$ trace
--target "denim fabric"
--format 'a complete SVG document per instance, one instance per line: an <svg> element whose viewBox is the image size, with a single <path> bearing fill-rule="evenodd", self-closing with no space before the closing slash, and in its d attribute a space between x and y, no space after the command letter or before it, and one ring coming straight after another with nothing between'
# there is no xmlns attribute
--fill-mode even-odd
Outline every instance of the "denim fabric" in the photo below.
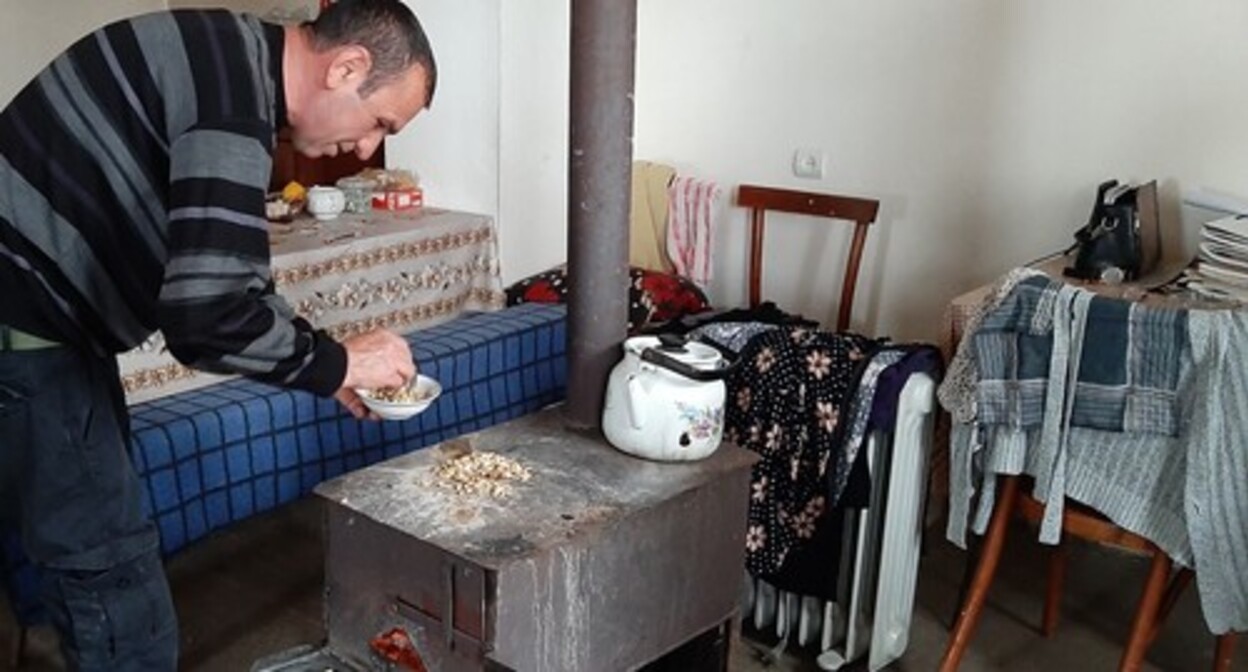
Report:
<svg viewBox="0 0 1248 672"><path fill-rule="evenodd" d="M33 351L0 352L0 493L6 523L19 529L23 548L42 573L41 596L61 636L62 647L73 670L173 670L176 666L176 618L160 560L157 532L141 507L141 487L128 457L128 417L114 359L83 355L66 347Z"/></svg>
<svg viewBox="0 0 1248 672"><path fill-rule="evenodd" d="M1111 431L1142 432L1177 436L1181 428L1178 388L1190 350L1187 329L1187 311L1092 295L1085 291L1089 305L1078 342L1066 345L1079 348L1078 377L1069 382L1075 395L1069 425ZM1042 276L1021 280L1000 304L987 313L976 331L970 335L978 374L976 420L982 424L1030 428L1041 426L1045 416L1049 385L1056 374L1049 370L1054 350L1054 330L1059 323L1068 323L1070 317L1053 308L1058 295L1065 285Z"/></svg>

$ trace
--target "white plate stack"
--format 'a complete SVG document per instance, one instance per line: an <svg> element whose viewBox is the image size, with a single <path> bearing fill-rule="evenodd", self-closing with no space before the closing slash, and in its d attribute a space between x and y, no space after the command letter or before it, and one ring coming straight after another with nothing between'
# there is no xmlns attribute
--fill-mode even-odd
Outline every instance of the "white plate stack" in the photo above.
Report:
<svg viewBox="0 0 1248 672"><path fill-rule="evenodd" d="M1187 285L1189 289L1210 299L1248 302L1248 219L1236 216L1206 222L1202 227L1197 263L1187 271Z"/></svg>

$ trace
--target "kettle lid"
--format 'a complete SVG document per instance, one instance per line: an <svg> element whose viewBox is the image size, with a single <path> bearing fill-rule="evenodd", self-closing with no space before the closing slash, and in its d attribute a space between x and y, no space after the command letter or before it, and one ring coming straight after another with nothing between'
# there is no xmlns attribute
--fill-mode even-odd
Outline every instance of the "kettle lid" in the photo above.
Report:
<svg viewBox="0 0 1248 672"><path fill-rule="evenodd" d="M678 337L679 343L664 335L664 337L652 336L638 336L627 339L624 343L625 352L640 356L646 349L656 348L666 356L698 369L703 370L714 370L720 368L724 359L723 355L716 349L703 343L686 341Z"/></svg>

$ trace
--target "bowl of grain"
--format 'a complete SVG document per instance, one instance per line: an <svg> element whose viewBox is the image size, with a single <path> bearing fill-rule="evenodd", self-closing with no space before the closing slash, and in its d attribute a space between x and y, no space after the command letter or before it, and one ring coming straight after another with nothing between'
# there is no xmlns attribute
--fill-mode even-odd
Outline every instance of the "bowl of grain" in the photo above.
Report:
<svg viewBox="0 0 1248 672"><path fill-rule="evenodd" d="M400 388L384 388L372 390L360 389L355 390L362 402L374 413L383 419L392 420L404 420L424 411L441 393L442 389L439 382L425 375L419 373L407 386Z"/></svg>

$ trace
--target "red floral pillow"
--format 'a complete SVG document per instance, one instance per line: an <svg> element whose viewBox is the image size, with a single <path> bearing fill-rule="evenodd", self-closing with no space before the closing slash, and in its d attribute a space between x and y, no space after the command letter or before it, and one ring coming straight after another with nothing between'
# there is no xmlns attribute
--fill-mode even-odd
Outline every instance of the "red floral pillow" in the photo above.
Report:
<svg viewBox="0 0 1248 672"><path fill-rule="evenodd" d="M705 295L694 283L678 275L646 270L633 267L630 272L628 330L633 333L649 323L666 321L709 309L710 305ZM534 275L513 284L506 291L508 305L530 302L545 303L566 303L568 288L565 266Z"/></svg>

